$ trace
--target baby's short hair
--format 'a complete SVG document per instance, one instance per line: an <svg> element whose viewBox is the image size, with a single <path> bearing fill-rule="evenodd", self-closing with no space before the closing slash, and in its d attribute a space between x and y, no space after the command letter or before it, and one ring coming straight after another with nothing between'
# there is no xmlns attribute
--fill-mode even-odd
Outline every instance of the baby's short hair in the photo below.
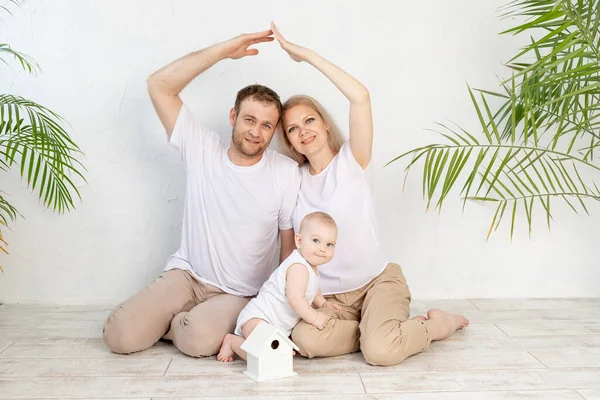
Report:
<svg viewBox="0 0 600 400"><path fill-rule="evenodd" d="M320 223L337 230L337 225L335 221L328 213L322 212L316 211L318 212L313 212L306 215L302 220L300 226L300 232L302 232L303 228L307 222L311 222L312 221Z"/></svg>

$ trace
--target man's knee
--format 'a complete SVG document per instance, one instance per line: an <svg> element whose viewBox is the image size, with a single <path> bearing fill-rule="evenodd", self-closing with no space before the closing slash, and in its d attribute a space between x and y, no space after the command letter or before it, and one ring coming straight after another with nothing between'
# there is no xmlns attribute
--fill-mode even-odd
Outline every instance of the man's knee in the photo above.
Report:
<svg viewBox="0 0 600 400"><path fill-rule="evenodd" d="M139 335L135 332L135 327L128 324L127 320L119 318L115 313L112 313L104 323L103 332L103 339L105 344L112 352L122 354L127 354L143 350Z"/></svg>
<svg viewBox="0 0 600 400"><path fill-rule="evenodd" d="M179 313L173 320L171 329L176 330L173 341L176 347L185 354L194 357L205 357L217 354L222 342L224 335L231 332L216 332L212 326L204 321L193 322L187 315L189 313Z"/></svg>

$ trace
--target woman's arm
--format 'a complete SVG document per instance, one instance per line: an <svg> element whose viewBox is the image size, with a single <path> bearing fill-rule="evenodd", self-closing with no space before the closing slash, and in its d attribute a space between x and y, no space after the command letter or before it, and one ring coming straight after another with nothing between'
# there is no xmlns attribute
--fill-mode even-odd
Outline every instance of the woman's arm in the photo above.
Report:
<svg viewBox="0 0 600 400"><path fill-rule="evenodd" d="M350 101L350 121L349 125L350 137L350 145L354 156L363 169L367 167L371 159L373 134L373 129L371 105L369 93L365 86L343 70L311 50L292 43L286 40L277 29L275 25L271 22L271 29L275 37L281 46L290 56L293 60L299 62L304 61L312 65L325 75L344 95Z"/></svg>

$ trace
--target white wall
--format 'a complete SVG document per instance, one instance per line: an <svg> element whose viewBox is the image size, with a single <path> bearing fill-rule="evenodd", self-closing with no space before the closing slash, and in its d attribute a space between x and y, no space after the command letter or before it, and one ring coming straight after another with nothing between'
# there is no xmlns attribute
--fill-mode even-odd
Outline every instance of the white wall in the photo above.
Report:
<svg viewBox="0 0 600 400"><path fill-rule="evenodd" d="M317 50L365 83L371 91L376 129L373 193L386 255L403 266L415 298L600 296L598 258L600 207L591 205L592 217L579 217L557 206L552 233L548 233L541 213L531 241L520 218L516 235L511 245L506 228L484 241L495 208L471 203L462 217L457 193L441 213L426 213L417 169L409 178L405 192L401 191L404 163L382 168L394 156L436 138L424 130L449 119L471 129L478 126L465 86L496 89L497 77L509 74L501 64L516 52L520 39L496 34L512 23L498 18L497 8L506 2L486 0L386 1L173 1L39 0L26 2L13 18L3 13L0 38L36 58L44 72L35 78L0 65L0 90L27 96L57 111L69 121L73 137L85 153L88 183L80 186L83 199L74 212L59 216L43 208L20 180L16 170L2 174L1 187L23 215L6 234L11 256L0 255L0 302L115 303L136 292L159 275L169 254L178 248L184 189L183 171L176 151L165 144L164 134L146 93L145 78L153 71L180 56L244 32L267 29L270 19L275 20L289 39ZM323 76L306 64L295 64L274 44L262 44L259 57L223 61L194 81L183 93L183 98L207 125L230 137L227 115L238 89L255 81L276 89L284 99L295 93L307 93L320 99L344 127L347 123L347 102Z"/></svg>

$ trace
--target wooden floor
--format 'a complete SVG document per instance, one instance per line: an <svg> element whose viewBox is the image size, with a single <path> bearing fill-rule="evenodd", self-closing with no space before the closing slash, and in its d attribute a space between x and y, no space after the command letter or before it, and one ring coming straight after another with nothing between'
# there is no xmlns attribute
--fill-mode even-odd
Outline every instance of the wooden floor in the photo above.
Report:
<svg viewBox="0 0 600 400"><path fill-rule="evenodd" d="M161 342L147 351L128 356L113 355L104 347L101 337L102 322L109 311L108 307L65 307L0 305L0 398L75 398L98 399L218 398L391 399L439 400L522 399L600 399L600 299L563 299L417 301L413 303L414 314L423 313L429 308L438 307L465 314L473 324L446 341L433 343L427 352L417 355L394 367L373 367L366 364L360 353L334 358L308 360L300 357L294 360L297 377L257 384L242 375L245 365L241 360L230 364L219 364L214 358L196 359L185 356L169 344Z"/></svg>

